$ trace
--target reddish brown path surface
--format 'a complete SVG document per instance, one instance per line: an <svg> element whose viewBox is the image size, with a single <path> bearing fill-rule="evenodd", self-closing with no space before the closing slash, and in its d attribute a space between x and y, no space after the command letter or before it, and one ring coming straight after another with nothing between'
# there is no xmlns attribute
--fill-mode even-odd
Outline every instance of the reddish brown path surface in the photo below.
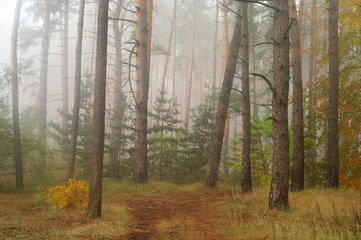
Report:
<svg viewBox="0 0 361 240"><path fill-rule="evenodd" d="M158 196L141 197L134 199L128 200L128 204L130 208L130 212L135 222L132 227L131 232L127 238L134 240L150 240L173 239L205 239L209 240L224 239L217 231L217 222L221 217L220 211L218 205L222 198L222 194L209 191L200 188L197 194L174 193Z"/></svg>

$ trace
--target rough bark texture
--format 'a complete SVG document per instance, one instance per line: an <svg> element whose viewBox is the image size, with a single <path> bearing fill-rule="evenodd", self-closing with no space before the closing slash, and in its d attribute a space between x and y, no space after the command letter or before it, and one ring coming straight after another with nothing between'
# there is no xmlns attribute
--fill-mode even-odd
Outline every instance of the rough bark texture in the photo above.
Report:
<svg viewBox="0 0 361 240"><path fill-rule="evenodd" d="M39 104L39 116L38 123L39 133L39 137L45 141L46 141L47 109L47 86L48 64L49 41L50 21L50 0L44 0L43 11L43 24L42 29L41 52L41 65L40 69Z"/></svg>
<svg viewBox="0 0 361 240"><path fill-rule="evenodd" d="M66 115L69 113L68 88L68 39L69 17L69 0L65 0L67 1L64 1L64 10L63 15L64 21L63 25L62 46L62 98L63 110L64 114L62 117L62 128L65 129L68 123L68 120ZM67 160L68 154L67 156L68 151L68 147L63 149L62 158L63 160ZM65 133L63 136L63 141L65 142L67 141L69 136Z"/></svg>
<svg viewBox="0 0 361 240"><path fill-rule="evenodd" d="M241 49L242 69L242 90L243 94L242 109L243 131L242 154L242 164L241 183L242 191L247 193L252 191L251 170L251 161L250 157L251 151L251 118L250 103L250 99L249 66L249 55L248 22L248 4L244 2L240 3L241 7L241 41L242 45Z"/></svg>
<svg viewBox="0 0 361 240"><path fill-rule="evenodd" d="M92 154L90 173L89 200L87 216L90 218L100 218L101 216L102 179L103 167L104 140L105 116L106 79L107 51L108 16L109 0L99 0L98 24L97 35L96 65L95 74L94 110L94 124L93 131Z"/></svg>
<svg viewBox="0 0 361 240"><path fill-rule="evenodd" d="M24 186L23 185L23 170L21 150L20 132L19 121L19 105L18 82L18 71L17 54L18 32L19 27L19 23L21 12L22 0L17 0L14 18L13 25L12 33L11 60L12 82L12 104L13 124L14 146L14 154L16 181L16 190L23 190Z"/></svg>
<svg viewBox="0 0 361 240"><path fill-rule="evenodd" d="M293 130L294 134L293 147L293 165L291 177L291 191L302 191L304 188L304 140L303 117L303 88L302 77L300 39L298 19L297 18L296 4L295 0L291 0L290 9L291 26L290 33L291 51L291 55L293 86L293 117L294 123Z"/></svg>
<svg viewBox="0 0 361 240"><path fill-rule="evenodd" d="M219 98L218 103L216 118L216 125L214 133L212 137L212 141L210 165L210 171L206 177L204 183L205 186L213 188L216 187L218 176L219 163L221 158L222 142L224 134L225 124L227 116L227 110L229 106L230 95L237 63L239 50L241 45L241 20L238 16L236 19L233 36L230 44L230 48L225 72L221 90ZM242 8L239 5L238 14L241 15Z"/></svg>
<svg viewBox="0 0 361 240"><path fill-rule="evenodd" d="M314 80L316 79L317 61L317 55L315 58L312 53L315 46L316 41L317 17L317 4L316 0L312 0L311 9L310 43L311 53L309 56L309 73L308 84L309 88L308 113L308 125L307 134L310 139L313 143L307 153L309 161L313 163L316 161L316 156L317 154L315 144L316 146L316 130L315 125L314 114L312 109L314 105Z"/></svg>
<svg viewBox="0 0 361 240"><path fill-rule="evenodd" d="M338 68L339 70L338 55L338 0L330 0L329 3L329 79L329 92L328 115L328 139L327 154L328 160L327 183L327 187L332 188L338 188L339 172L339 150L338 121L338 110L339 88L339 75Z"/></svg>
<svg viewBox="0 0 361 240"><path fill-rule="evenodd" d="M74 169L76 156L77 142L78 132L79 118L80 104L81 82L81 64L82 44L83 34L84 16L85 0L81 0L79 8L78 20L77 39L75 53L75 70L74 93L73 113L72 122L72 130L70 142L69 157L67 169L67 173L66 175L67 179L74 178Z"/></svg>
<svg viewBox="0 0 361 240"><path fill-rule="evenodd" d="M143 0L137 0L137 45L136 50L137 54L136 59L136 64L137 68L136 73L136 80L137 78L136 88L135 125L135 138L134 171L134 179L136 183L144 183L148 181L147 160L147 119L148 107L149 73L150 64L149 60L148 51L148 32L147 9L147 1Z"/></svg>
<svg viewBox="0 0 361 240"><path fill-rule="evenodd" d="M278 10L274 11L274 36L275 40L274 49L274 90L272 97L272 107L273 111L272 115L273 131L273 169L270 193L269 198L269 209L287 210L289 207L288 195L289 185L289 143L288 120L288 104L290 64L289 59L289 19L289 10L288 1L284 0L274 0L274 5Z"/></svg>
<svg viewBox="0 0 361 240"><path fill-rule="evenodd" d="M121 108L122 102L122 58L122 43L121 39L122 35L123 22L116 20L120 18L121 11L123 4L123 0L117 0L117 6L114 13L113 28L113 33L115 40L115 60L114 73L115 85L113 105L113 112L111 134L110 159L110 166L111 164L110 173L111 178L120 178L119 171L119 154L120 148L119 144L121 140L122 130L122 122L124 118L124 114Z"/></svg>

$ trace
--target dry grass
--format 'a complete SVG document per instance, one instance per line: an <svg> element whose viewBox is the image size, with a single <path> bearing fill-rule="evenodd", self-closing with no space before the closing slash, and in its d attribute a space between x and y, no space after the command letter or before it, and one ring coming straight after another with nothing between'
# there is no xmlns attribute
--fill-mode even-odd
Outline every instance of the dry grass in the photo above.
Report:
<svg viewBox="0 0 361 240"><path fill-rule="evenodd" d="M269 211L267 207L268 201L268 189L257 189L250 195L241 195L239 189L232 187L232 191L228 190L229 203L223 206L225 213L225 217L221 231L229 239L313 239L318 240L325 239L350 239L357 240L361 239L361 193L350 190L342 190L314 189L296 193L290 193L290 212L281 212Z"/></svg>
<svg viewBox="0 0 361 240"><path fill-rule="evenodd" d="M160 239L202 239L205 235L209 239L250 239L297 239L301 240L308 239L313 240L332 239L361 240L361 192L352 190L333 190L318 188L296 193L290 193L290 212L277 212L268 210L268 189L255 189L251 195L244 195L238 186L221 185L217 190L201 189L200 184L188 185L177 185L160 182L152 182L138 187L129 181L113 182L107 180L104 184L103 217L99 220L88 220L82 210L67 211L54 209L42 200L41 192L20 194L10 193L0 193L0 239L126 239L134 229L136 219L132 215L135 209L129 209L134 198L138 201L152 201L157 206L154 226Z"/></svg>

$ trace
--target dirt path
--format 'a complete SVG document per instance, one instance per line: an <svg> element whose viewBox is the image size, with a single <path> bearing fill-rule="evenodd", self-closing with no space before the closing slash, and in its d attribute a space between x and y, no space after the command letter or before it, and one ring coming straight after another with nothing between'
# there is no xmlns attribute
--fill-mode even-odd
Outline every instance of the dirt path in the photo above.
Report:
<svg viewBox="0 0 361 240"><path fill-rule="evenodd" d="M219 208L217 205L223 197L219 194L208 190L200 189L198 194L174 193L158 196L143 197L129 200L128 204L131 209L131 213L135 223L128 237L132 240L175 239L206 239L211 240L224 239L217 231L216 222L221 216Z"/></svg>

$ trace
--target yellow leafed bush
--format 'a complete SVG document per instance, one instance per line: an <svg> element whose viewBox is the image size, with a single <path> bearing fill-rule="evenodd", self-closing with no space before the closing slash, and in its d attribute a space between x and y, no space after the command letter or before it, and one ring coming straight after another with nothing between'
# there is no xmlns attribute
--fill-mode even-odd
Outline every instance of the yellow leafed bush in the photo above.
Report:
<svg viewBox="0 0 361 240"><path fill-rule="evenodd" d="M89 191L88 188L88 184L82 181L76 181L76 179L69 179L66 185L61 185L54 187L50 188L49 193L44 197L48 202L58 208L65 209L72 209L80 207L85 209L88 205L88 195Z"/></svg>

